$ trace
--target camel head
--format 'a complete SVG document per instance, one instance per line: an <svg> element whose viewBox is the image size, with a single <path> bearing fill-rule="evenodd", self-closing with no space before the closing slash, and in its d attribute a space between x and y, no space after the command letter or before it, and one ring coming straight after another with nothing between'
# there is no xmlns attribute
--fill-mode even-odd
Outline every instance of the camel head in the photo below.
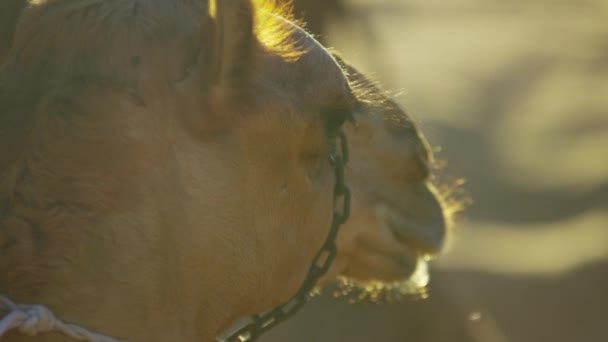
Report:
<svg viewBox="0 0 608 342"><path fill-rule="evenodd" d="M384 296L397 298L410 295L423 296L428 280L427 261L441 253L446 243L452 211L431 180L434 162L433 155L425 138L409 116L376 85L351 66L344 64L352 85L363 103L355 118L357 124L345 126L345 131L349 139L351 160L347 172L353 194L353 205L351 218L342 229L338 237L338 257L323 282L332 282L338 277L344 295L355 294L360 298L376 300Z"/></svg>
<svg viewBox="0 0 608 342"><path fill-rule="evenodd" d="M238 317L263 311L292 297L305 278L309 264L326 237L332 218L334 173L327 159L338 130L357 102L340 67L327 51L309 36L278 20L281 11L260 1L150 0L146 1L48 0L30 2L16 22L11 47L0 66L0 292L17 302L44 304L66 321L88 327L120 339L136 341L209 341Z"/></svg>

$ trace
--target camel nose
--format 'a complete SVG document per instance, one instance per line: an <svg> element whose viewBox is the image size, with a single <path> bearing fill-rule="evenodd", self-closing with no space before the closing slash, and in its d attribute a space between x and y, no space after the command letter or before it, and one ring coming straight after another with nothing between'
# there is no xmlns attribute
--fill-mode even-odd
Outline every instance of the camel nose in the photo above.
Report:
<svg viewBox="0 0 608 342"><path fill-rule="evenodd" d="M421 255L434 255L440 253L445 245L447 232L447 224L442 205L439 199L436 188L429 184L423 183L409 189L407 196L402 197L403 201L400 201L400 207L397 211L382 204L376 208L376 212L380 219L387 223L395 237Z"/></svg>

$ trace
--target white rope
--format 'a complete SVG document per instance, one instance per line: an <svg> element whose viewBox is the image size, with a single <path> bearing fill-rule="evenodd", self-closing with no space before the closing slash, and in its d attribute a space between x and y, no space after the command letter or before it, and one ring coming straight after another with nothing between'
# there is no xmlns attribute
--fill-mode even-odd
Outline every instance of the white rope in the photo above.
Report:
<svg viewBox="0 0 608 342"><path fill-rule="evenodd" d="M46 332L57 331L76 340L91 342L126 342L117 340L107 336L91 332L88 330L73 324L65 323L55 317L49 309L41 305L17 305L4 296L0 296L0 308L4 307L12 311L0 321L0 340L6 332L15 329L24 334L31 336Z"/></svg>

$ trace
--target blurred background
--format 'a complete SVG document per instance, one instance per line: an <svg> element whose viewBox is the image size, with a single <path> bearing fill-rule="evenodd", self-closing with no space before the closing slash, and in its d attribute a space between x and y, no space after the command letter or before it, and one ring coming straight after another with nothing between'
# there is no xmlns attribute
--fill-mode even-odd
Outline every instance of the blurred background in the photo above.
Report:
<svg viewBox="0 0 608 342"><path fill-rule="evenodd" d="M455 238L445 256L432 263L430 297L425 300L406 300L399 304L349 303L326 294L319 297L295 317L260 340L267 342L332 341L497 342L608 342L608 0L441 0L296 0L297 10L306 14L310 30L344 55L347 60L380 82L384 88L400 95L396 99L414 116L433 145L442 148L437 156L449 162L442 173L467 179L466 189L474 201L456 228Z"/></svg>

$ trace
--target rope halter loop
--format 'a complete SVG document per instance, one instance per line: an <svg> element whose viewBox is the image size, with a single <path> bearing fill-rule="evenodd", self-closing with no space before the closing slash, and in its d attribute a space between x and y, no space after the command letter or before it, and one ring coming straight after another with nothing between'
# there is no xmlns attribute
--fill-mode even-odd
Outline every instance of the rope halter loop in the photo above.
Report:
<svg viewBox="0 0 608 342"><path fill-rule="evenodd" d="M63 322L55 317L53 313L47 308L41 305L18 305L13 302L4 296L0 296L0 306L8 309L11 312L0 321L0 339L9 331L15 329L21 333L30 336L34 336L42 333L54 331L60 332L67 336L79 341L96 342L124 342L110 337L92 332L79 326Z"/></svg>

